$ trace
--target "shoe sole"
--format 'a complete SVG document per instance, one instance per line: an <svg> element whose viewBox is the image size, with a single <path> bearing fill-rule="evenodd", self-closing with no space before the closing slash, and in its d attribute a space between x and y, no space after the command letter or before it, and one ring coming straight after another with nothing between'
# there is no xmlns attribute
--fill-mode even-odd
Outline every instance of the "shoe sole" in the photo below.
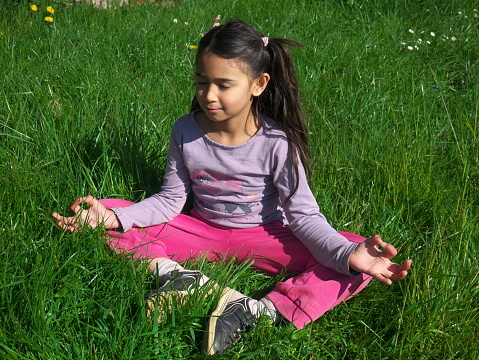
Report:
<svg viewBox="0 0 479 360"><path fill-rule="evenodd" d="M181 307L185 304L186 300L186 296L189 294L188 291L175 291L173 292L169 292L161 293L147 300L146 303L147 310L146 311L146 315L148 319L152 319L155 315L156 309L158 309L157 312L158 317L157 320L160 325L163 322L166 309L171 310L173 301L176 301L177 306Z"/></svg>
<svg viewBox="0 0 479 360"><path fill-rule="evenodd" d="M205 334L203 342L202 351L205 355L215 355L214 346L215 331L218 319L223 313L230 300L234 290L230 288L225 288L219 300L216 309L212 313L208 323L207 330Z"/></svg>
<svg viewBox="0 0 479 360"><path fill-rule="evenodd" d="M157 294L146 300L146 306L147 308L146 313L147 319L152 319L155 315L155 310L157 309L157 320L160 325L164 321L165 310L171 310L173 301L175 302L177 307L183 307L187 301L187 297L192 294L192 291L185 290L183 291L171 291ZM214 292L218 291L219 287L217 284L213 284L213 286L205 293L204 298L208 298Z"/></svg>

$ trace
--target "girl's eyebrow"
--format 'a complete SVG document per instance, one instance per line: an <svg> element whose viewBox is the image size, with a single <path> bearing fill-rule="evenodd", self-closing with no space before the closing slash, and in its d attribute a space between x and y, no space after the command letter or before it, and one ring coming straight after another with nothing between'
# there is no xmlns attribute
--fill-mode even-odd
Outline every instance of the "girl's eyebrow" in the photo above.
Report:
<svg viewBox="0 0 479 360"><path fill-rule="evenodd" d="M214 79L215 81L226 82L232 82L236 81L234 79L222 78L217 78L219 79ZM206 77L205 75L200 73L196 73L195 76L198 77Z"/></svg>

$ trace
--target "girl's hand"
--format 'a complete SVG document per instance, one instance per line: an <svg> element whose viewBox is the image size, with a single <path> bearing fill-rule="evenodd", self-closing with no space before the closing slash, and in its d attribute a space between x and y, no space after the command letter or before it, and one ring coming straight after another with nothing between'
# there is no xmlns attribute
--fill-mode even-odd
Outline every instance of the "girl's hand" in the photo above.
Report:
<svg viewBox="0 0 479 360"><path fill-rule="evenodd" d="M112 229L120 227L121 225L113 211L108 209L97 200L90 195L85 197L76 199L70 207L75 214L74 216L68 217L63 216L57 213L52 213L52 216L58 221L57 225L63 229L72 232L79 231L83 226L87 225L93 228L103 225L107 229ZM88 205L88 210L79 205L83 203Z"/></svg>
<svg viewBox="0 0 479 360"><path fill-rule="evenodd" d="M411 260L405 260L402 265L397 264L390 261L397 254L397 250L390 244L382 241L381 237L378 234L360 243L350 256L349 263L350 268L356 271L364 273L383 283L390 285L394 281L403 279L407 274L411 266ZM384 251L379 250L378 246L382 247Z"/></svg>

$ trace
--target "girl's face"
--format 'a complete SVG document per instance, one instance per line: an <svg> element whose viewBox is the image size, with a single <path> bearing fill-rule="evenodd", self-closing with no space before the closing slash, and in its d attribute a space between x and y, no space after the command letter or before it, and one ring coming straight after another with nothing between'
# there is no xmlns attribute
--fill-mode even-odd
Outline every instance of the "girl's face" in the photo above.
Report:
<svg viewBox="0 0 479 360"><path fill-rule="evenodd" d="M215 122L224 121L234 121L245 122L249 116L252 103L252 97L260 95L266 87L269 78L269 74L263 74L257 79L251 79L248 72L247 66L238 60L221 58L215 55L205 55L198 59L196 67L196 96L200 106L210 120Z"/></svg>

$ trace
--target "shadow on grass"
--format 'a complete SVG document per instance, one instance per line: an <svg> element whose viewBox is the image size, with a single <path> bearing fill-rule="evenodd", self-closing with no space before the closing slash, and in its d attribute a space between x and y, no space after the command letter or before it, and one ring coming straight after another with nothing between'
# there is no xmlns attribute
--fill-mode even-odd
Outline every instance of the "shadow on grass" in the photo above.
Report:
<svg viewBox="0 0 479 360"><path fill-rule="evenodd" d="M82 141L82 148L78 152L81 161L84 165L91 183L95 185L98 189L102 189L101 195L110 194L108 180L114 178L122 184L120 189L121 195L127 194L131 196L130 200L135 202L159 192L162 181L167 148L160 143L155 144L152 135L147 136L147 129L141 129L133 123L125 126L116 127L106 123L102 123L97 126L97 130L90 132L97 135Z"/></svg>

